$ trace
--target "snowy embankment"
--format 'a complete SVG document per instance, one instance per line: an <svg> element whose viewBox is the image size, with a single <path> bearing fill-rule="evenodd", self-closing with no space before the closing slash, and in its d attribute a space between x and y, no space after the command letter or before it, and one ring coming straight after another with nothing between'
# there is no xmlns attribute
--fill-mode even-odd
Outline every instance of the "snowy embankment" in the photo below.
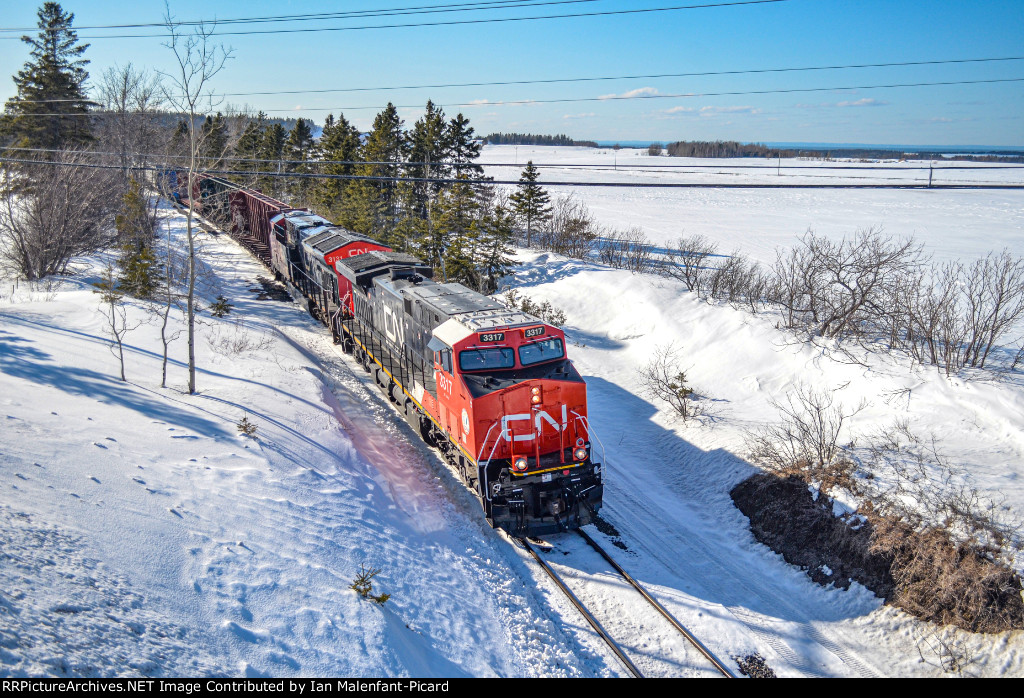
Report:
<svg viewBox="0 0 1024 698"><path fill-rule="evenodd" d="M120 383L90 285L101 262L93 260L52 293L4 289L0 312L0 515L4 519L0 574L0 673L62 675L614 675L622 672L575 612L522 556L482 522L477 504L352 365L337 355L327 334L294 304L256 300L256 278L267 272L222 235L206 239L203 257L215 273L205 303L221 292L237 307L224 321L205 318L199 340L198 396L184 394L185 368L172 364L170 390L159 389L159 327L146 325L128 335L128 384ZM859 365L827 350L793 341L770 317L700 302L674 282L532 252L520 252L523 264L511 282L536 301L548 300L568 314L569 353L588 382L590 413L607 451L605 515L629 550L609 549L722 659L759 652L781 676L942 675L933 629L887 607L856 583L849 591L821 587L757 542L727 494L732 485L755 470L746 460L744 431L776 417L770 404L800 382L836 389L843 403L869 402L852 426L859 432L906 417L924 434L937 433L948 456L966 465L983 491L1003 493L1024 514L1024 390L1017 376L1005 381L944 379L937 371L877 357ZM714 234L687 221L718 220L722 245L742 248L788 243L837 202L817 193L804 208L775 192L737 202L716 190L654 194L616 190L599 221L615 225L656 217L667 242L680 232ZM986 209L987 192L925 192L935 207L920 224L961 258L1020 242L1022 206ZM711 418L685 426L641 392L637 372L656 347L675 344ZM1024 676L1024 638L1005 635L960 637L958 647L971 658L968 673ZM359 599L348 587L362 564L381 568L374 590L393 595L383 608ZM876 191L879 204L842 221L838 234L879 222L898 235L883 213L899 203ZM980 227L956 240L956 226L985 210L996 224L977 252ZM255 440L239 436L235 426L245 413L259 427ZM672 655L679 674L699 674L700 662ZM581 567L574 575L608 587L606 572ZM638 652L654 651L659 638L625 638ZM615 612L631 616L638 600L615 599ZM185 354L180 339L171 355Z"/></svg>
<svg viewBox="0 0 1024 698"><path fill-rule="evenodd" d="M168 390L160 388L159 325L154 321L127 334L127 383L121 383L92 287L103 260L79 262L76 274L47 291L5 285L0 309L0 676L286 676L607 675L607 656L582 650L554 620L521 557L482 522L477 504L335 353L328 334L295 304L256 300L263 268L225 236L205 237L202 256L212 272L204 305L221 292L237 307L225 320L203 316L198 339L198 394L187 395L185 367L172 360ZM361 566L380 568L373 590L392 595L384 607L359 598L349 587ZM236 424L245 416L259 428L254 439L239 435ZM172 359L185 353L183 337L172 344ZM130 318L147 318L139 304L131 304ZM180 235L183 220L177 215L171 223Z"/></svg>

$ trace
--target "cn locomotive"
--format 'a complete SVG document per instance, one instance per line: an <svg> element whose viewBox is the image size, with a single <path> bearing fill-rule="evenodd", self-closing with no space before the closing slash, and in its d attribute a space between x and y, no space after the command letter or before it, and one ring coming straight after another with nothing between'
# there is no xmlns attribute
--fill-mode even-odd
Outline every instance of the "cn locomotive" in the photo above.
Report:
<svg viewBox="0 0 1024 698"><path fill-rule="evenodd" d="M593 522L601 505L603 492L601 466L595 452L596 441L588 421L586 384L567 356L564 331L526 313L509 308L458 283L437 283L430 267L417 258L340 227L323 218L222 179L203 176L194 193L204 215L222 227L307 298L311 312L330 328L336 342L356 359L428 444L437 448L479 500L489 524L519 538L544 535Z"/></svg>

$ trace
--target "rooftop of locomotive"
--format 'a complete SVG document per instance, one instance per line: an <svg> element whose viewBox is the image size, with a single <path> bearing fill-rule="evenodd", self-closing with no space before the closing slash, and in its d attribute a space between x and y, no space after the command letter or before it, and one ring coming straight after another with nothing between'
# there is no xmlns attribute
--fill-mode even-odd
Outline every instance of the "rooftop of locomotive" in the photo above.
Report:
<svg viewBox="0 0 1024 698"><path fill-rule="evenodd" d="M320 230L314 234L304 239L303 244L308 246L322 255L328 254L353 242L376 242L367 237L346 229L337 227L333 227L325 230Z"/></svg>
<svg viewBox="0 0 1024 698"><path fill-rule="evenodd" d="M450 346L471 336L476 333L506 330L527 326L546 325L545 321L522 311L500 307L477 310L460 314L446 321L434 330L434 335Z"/></svg>

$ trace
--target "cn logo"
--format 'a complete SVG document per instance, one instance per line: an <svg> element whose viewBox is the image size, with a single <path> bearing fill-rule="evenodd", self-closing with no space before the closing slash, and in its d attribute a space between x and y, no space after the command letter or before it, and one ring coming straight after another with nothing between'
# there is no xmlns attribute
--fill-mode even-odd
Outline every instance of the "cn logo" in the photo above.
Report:
<svg viewBox="0 0 1024 698"><path fill-rule="evenodd" d="M530 421L532 415L525 413L508 415L504 415L501 420L501 438L510 441L518 442L531 441L542 434L542 430L545 423L549 424L556 432L563 431L567 426L567 407L562 404L561 425L544 410L535 411L533 432L526 434L516 434L514 437L509 423L517 421Z"/></svg>

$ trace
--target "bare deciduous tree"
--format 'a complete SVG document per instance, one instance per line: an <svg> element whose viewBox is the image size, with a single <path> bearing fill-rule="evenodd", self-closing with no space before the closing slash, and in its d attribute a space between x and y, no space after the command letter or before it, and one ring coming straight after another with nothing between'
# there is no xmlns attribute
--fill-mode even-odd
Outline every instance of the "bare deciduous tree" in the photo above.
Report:
<svg viewBox="0 0 1024 698"><path fill-rule="evenodd" d="M666 255L670 263L662 267L662 273L666 276L682 281L690 291L699 292L703 289L708 275L713 270L710 265L711 259L717 252L717 244L702 235L681 236L676 243L676 249L669 249Z"/></svg>
<svg viewBox="0 0 1024 698"><path fill-rule="evenodd" d="M748 445L752 459L771 471L783 475L798 475L808 481L818 483L822 491L828 493L835 484L847 485L854 465L840 447L840 437L848 420L866 407L865 402L850 409L836 402L835 391L817 389L799 383L782 401L771 400L771 404L778 412L781 421L757 429L748 434Z"/></svg>
<svg viewBox="0 0 1024 698"><path fill-rule="evenodd" d="M128 63L124 66L112 66L103 73L98 86L99 99L103 112L97 123L95 134L103 149L112 154L121 171L121 183L123 192L127 190L132 176L132 168L146 165L148 156L161 150L161 131L157 119L157 113L162 103L162 91L159 85L159 76L151 74Z"/></svg>
<svg viewBox="0 0 1024 698"><path fill-rule="evenodd" d="M698 396L688 381L685 370L681 366L679 354L681 349L671 344L656 347L649 362L639 370L640 380L646 394L665 402L685 421L701 416L703 412L701 405L697 401Z"/></svg>
<svg viewBox="0 0 1024 698"><path fill-rule="evenodd" d="M101 308L107 324L106 328L111 338L111 351L119 360L121 382L126 382L124 351L124 339L128 332L138 328L143 322L129 322L124 292L119 286L113 265L108 263L101 280L95 283L97 293L101 295L102 304Z"/></svg>
<svg viewBox="0 0 1024 698"><path fill-rule="evenodd" d="M538 243L540 247L570 257L581 259L588 258L593 251L599 235L599 228L591 213L584 203L570 195L559 199L555 202L547 229L538 234Z"/></svg>
<svg viewBox="0 0 1024 698"><path fill-rule="evenodd" d="M3 168L3 181L0 185L0 259L28 280L37 280L53 274L64 273L72 257L97 249L107 242L113 209L109 175L105 170L81 168L83 154L64 150L35 164L19 165L17 170Z"/></svg>
<svg viewBox="0 0 1024 698"><path fill-rule="evenodd" d="M200 104L204 103L211 111L214 105L209 83L223 68L232 51L212 42L215 25L199 24L186 31L173 18L167 4L164 22L170 37L166 45L174 55L177 65L174 71L165 72L164 96L167 102L179 111L187 114L188 156L186 187L188 205L186 214L187 266L186 318L188 339L189 394L196 391L195 368L195 296L197 271L196 258L196 224L194 219L199 188L200 161L202 142L202 130L197 122Z"/></svg>
<svg viewBox="0 0 1024 698"><path fill-rule="evenodd" d="M626 269L634 273L645 273L651 271L653 264L653 253L651 243L641 228L635 226L624 232L613 231L598 243L598 257L603 263L616 268Z"/></svg>

